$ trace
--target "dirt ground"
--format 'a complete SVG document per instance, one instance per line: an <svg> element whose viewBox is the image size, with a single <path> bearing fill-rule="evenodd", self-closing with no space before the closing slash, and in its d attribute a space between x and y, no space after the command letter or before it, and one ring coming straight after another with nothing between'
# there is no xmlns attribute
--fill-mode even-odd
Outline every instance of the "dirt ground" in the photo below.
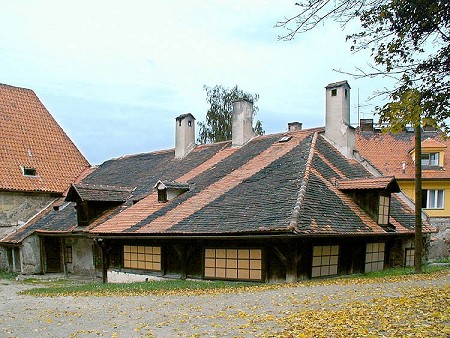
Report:
<svg viewBox="0 0 450 338"><path fill-rule="evenodd" d="M241 337L270 336L283 330L285 321L278 320L298 311L309 309L340 309L356 302L369 303L376 298L406 296L409 288L449 287L449 274L442 274L427 280L404 280L382 283L335 283L299 284L269 289L235 293L204 295L166 295L119 297L36 297L16 294L22 290L34 287L15 281L0 280L0 337L188 337ZM436 310L449 311L449 306Z"/></svg>

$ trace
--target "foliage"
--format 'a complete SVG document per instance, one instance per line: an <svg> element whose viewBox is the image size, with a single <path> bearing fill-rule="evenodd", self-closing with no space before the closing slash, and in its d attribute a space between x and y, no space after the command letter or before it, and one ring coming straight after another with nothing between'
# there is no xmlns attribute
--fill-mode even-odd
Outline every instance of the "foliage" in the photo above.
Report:
<svg viewBox="0 0 450 338"><path fill-rule="evenodd" d="M209 87L205 85L204 88L206 92L207 96L206 100L210 106L207 112L205 122L198 122L199 132L198 142L202 144L230 140L232 136L232 104L234 100L243 99L255 103L259 98L259 93L252 94L244 92L236 86L230 89L217 85L213 87ZM254 130L255 134L260 135L264 134L261 121L258 120L255 125ZM255 104L253 107L253 115L255 116L259 109Z"/></svg>
<svg viewBox="0 0 450 338"><path fill-rule="evenodd" d="M18 275L17 273L13 272L6 271L2 270L0 270L0 279L9 280L14 280Z"/></svg>
<svg viewBox="0 0 450 338"><path fill-rule="evenodd" d="M414 90L418 93L417 100L422 109L421 117L434 120L435 124L448 133L450 130L445 121L450 115L450 2L446 0L304 0L296 4L300 9L299 14L278 23L277 26L286 28L288 33L280 38L289 40L301 33L307 32L326 20L334 20L346 28L351 21L359 20L361 31L348 35L346 39L352 42L351 51L370 50L373 61L369 72L359 68L357 70L356 77L388 76L397 80L395 87L384 92L392 102L409 99L407 94ZM386 115L389 107L385 105L380 110L382 120L389 121L393 114Z"/></svg>
<svg viewBox="0 0 450 338"><path fill-rule="evenodd" d="M237 282L193 280L159 280L137 283L109 283L105 284L97 283L84 283L76 285L71 281L64 283L64 280L54 280L46 281L34 279L26 280L23 283L30 284L42 284L45 286L27 290L21 293L36 296L126 296L156 294L209 294L233 292L244 292L249 291L282 288L288 286L293 286L347 284L352 283L357 284L370 283L376 281L385 281L387 277L391 281L399 281L405 278L416 278L420 280L424 279L433 278L435 273L448 273L450 266L446 265L424 266L424 274L413 276L409 276L413 272L413 268L393 268L367 274L362 274L326 279L312 280L289 284L284 283L276 284L260 284L245 282Z"/></svg>

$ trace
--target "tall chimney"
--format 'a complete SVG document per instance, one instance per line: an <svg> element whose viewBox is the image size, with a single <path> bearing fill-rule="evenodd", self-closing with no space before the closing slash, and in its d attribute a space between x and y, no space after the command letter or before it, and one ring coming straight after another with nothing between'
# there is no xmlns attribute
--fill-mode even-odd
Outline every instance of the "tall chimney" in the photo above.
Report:
<svg viewBox="0 0 450 338"><path fill-rule="evenodd" d="M252 126L253 112L253 102L245 100L233 101L232 127L232 145L237 147L242 146L247 143L250 139L254 137L254 134Z"/></svg>
<svg viewBox="0 0 450 338"><path fill-rule="evenodd" d="M347 81L339 81L341 82L332 83L326 86L326 106L325 129L325 136L342 154L348 158L353 158L353 153L355 146L355 129L350 124L350 87Z"/></svg>
<svg viewBox="0 0 450 338"><path fill-rule="evenodd" d="M195 118L191 113L181 115L176 118L175 149L175 158L179 159L183 158L196 146L195 141Z"/></svg>

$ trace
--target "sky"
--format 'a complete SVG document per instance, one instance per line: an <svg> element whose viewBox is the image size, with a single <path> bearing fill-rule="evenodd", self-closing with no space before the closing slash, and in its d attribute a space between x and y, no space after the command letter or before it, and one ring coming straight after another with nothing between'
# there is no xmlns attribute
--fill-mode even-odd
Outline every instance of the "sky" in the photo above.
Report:
<svg viewBox="0 0 450 338"><path fill-rule="evenodd" d="M285 33L284 29L274 27L278 21L296 14L295 0L232 0L224 1L82 0L72 1L58 0L0 0L0 83L32 89L90 163L96 165L112 158L174 147L175 118L181 114L192 113L198 121L204 121L208 107L204 85L231 87L236 85L246 92L259 94L257 119L261 120L266 134L286 131L288 122L300 121L304 128L323 127L325 110L325 85L347 79L351 87L351 123L357 124L358 118L373 118L374 105L381 104L379 100L366 101L375 91L383 89L389 83L384 79L355 79L334 70L354 71L356 67L365 67L370 60L368 52L354 54L345 40L348 31L343 31L339 25L329 22L291 41L280 41L277 37Z"/></svg>

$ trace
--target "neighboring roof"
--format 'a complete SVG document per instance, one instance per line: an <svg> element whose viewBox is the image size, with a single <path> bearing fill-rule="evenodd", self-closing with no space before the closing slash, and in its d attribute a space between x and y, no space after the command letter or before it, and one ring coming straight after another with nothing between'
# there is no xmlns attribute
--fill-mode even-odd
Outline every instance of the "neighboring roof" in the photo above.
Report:
<svg viewBox="0 0 450 338"><path fill-rule="evenodd" d="M84 169L90 166L84 157L47 110L32 90L0 84L0 189L5 190L46 192L62 194ZM23 168L36 170L35 175L28 176L24 175Z"/></svg>
<svg viewBox="0 0 450 338"><path fill-rule="evenodd" d="M414 133L408 132L401 132L396 134L364 131L358 131L356 137L356 150L385 176L394 176L398 180L414 180L415 173L414 168L414 162L411 153L414 149ZM422 146L426 146L422 149L422 153L426 151L426 147L437 148L441 148L444 152L445 159L444 168L431 168L426 170L422 170L422 177L424 180L443 179L450 179L450 146L450 139L444 139L440 133L435 132L422 131Z"/></svg>
<svg viewBox="0 0 450 338"><path fill-rule="evenodd" d="M367 189L386 190L390 192L400 192L400 189L398 185L393 176L389 177L378 177L349 180L348 179L336 181L336 185L339 190L360 190Z"/></svg>
<svg viewBox="0 0 450 338"><path fill-rule="evenodd" d="M107 161L82 181L82 184L96 185L137 186L127 202L101 216L89 228L90 234L101 237L116 236L200 236L255 235L318 236L377 235L392 234L391 230L378 225L350 196L336 186L336 182L355 188L364 188L391 189L395 184L394 178L374 178L359 162L346 158L321 136L324 129L311 129L256 137L242 147L231 147L231 141L198 146L183 159L174 159L174 149L170 150L124 157ZM414 233L414 212L402 199L400 194L393 194L391 200L390 222L394 233ZM159 203L157 191L153 188L159 181L189 184L191 190L165 203ZM48 215L44 215L38 222L48 228L58 211L51 211ZM72 227L76 220L75 213L67 214L66 231L77 231ZM292 137L287 142L278 142L286 134ZM20 241L20 236L9 236L8 241ZM61 228L64 221L59 218L55 227ZM426 223L424 232L431 230Z"/></svg>
<svg viewBox="0 0 450 338"><path fill-rule="evenodd" d="M67 195L66 201L76 202L79 198L82 201L90 201L113 202L124 202L131 197L131 193L133 192L134 188L130 188L113 186L102 185L80 184L72 184Z"/></svg>

